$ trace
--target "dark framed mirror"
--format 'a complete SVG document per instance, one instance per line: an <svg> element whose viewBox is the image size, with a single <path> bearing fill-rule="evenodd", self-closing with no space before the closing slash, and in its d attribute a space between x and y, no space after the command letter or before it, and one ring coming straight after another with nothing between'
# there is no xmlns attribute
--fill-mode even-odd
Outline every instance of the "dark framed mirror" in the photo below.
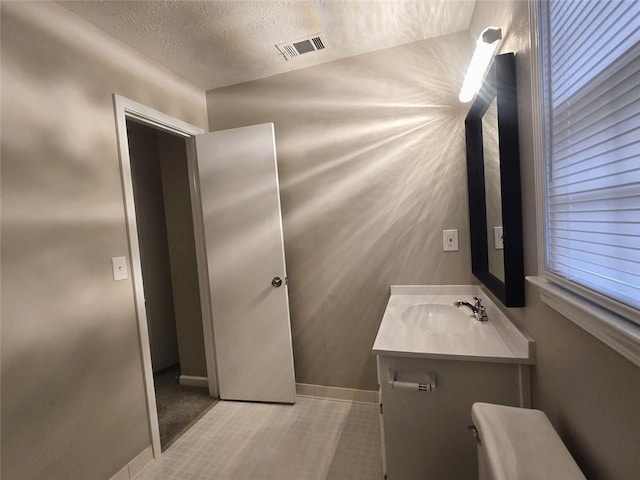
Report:
<svg viewBox="0 0 640 480"><path fill-rule="evenodd" d="M481 88L465 120L472 265L472 273L508 307L520 307L525 305L524 284L524 268L521 194L515 54L507 53L496 56Z"/></svg>

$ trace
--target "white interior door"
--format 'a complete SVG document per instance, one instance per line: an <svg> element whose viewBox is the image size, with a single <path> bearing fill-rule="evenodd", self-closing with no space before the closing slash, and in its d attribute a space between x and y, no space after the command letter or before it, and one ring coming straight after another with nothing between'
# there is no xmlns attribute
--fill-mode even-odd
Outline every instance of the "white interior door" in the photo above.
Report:
<svg viewBox="0 0 640 480"><path fill-rule="evenodd" d="M197 164L202 208L220 397L224 399L290 403L295 403L295 384L280 202L275 147L274 125L270 123L204 134L195 136Z"/></svg>

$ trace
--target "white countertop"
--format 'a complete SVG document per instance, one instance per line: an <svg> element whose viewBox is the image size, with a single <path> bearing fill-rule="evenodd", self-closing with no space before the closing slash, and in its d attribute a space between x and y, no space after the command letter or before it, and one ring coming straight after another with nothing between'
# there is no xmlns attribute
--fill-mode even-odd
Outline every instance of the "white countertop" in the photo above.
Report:
<svg viewBox="0 0 640 480"><path fill-rule="evenodd" d="M396 356L471 361L534 364L533 340L526 332L511 322L479 287L474 285L455 285L453 286L391 286L391 295L373 346L373 354L384 356ZM402 314L408 307L428 303L442 304L452 306L453 302L460 299L473 304L474 295L481 299L487 310L488 321L482 322L474 320L473 325L465 331L456 333L429 333L409 326L401 320ZM465 311L471 313L464 306Z"/></svg>

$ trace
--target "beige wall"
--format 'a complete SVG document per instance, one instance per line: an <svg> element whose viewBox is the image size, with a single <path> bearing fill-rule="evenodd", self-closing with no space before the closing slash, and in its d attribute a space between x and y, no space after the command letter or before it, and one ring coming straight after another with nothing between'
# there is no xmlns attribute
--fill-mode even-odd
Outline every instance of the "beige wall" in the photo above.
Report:
<svg viewBox="0 0 640 480"><path fill-rule="evenodd" d="M536 288L527 284L527 308L511 310L510 314L519 320L536 341L537 362L533 376L533 406L545 411L589 479L631 480L640 478L640 369L586 332L541 302ZM537 271L537 260L533 145L532 128L528 2L515 0L493 1L478 0L471 27L476 36L486 26L494 25L503 27L504 39L501 46L501 52L514 51L517 55L518 95L525 245L525 269L527 275L535 275Z"/></svg>
<svg viewBox="0 0 640 480"><path fill-rule="evenodd" d="M174 135L158 133L158 149L161 168L162 184L169 252L174 310L181 371L181 375L207 377L207 373L199 286L193 221L191 204L185 140Z"/></svg>
<svg viewBox="0 0 640 480"><path fill-rule="evenodd" d="M226 88L207 92L210 128L215 130L274 121L281 187L286 259L289 278L292 331L297 382L377 390L375 363L370 351L387 301L390 284L463 284L471 282L463 124L465 109L457 102L458 86L465 71L460 66L471 53L472 43L468 31L444 37L380 51ZM442 229L459 228L461 251L442 252Z"/></svg>
<svg viewBox="0 0 640 480"><path fill-rule="evenodd" d="M2 477L8 479L107 479L150 444L131 279L113 283L109 258L128 254L128 249L112 101L115 92L206 129L205 94L79 20L58 5L46 3L2 2L1 48L2 70L2 308Z"/></svg>
<svg viewBox="0 0 640 480"><path fill-rule="evenodd" d="M153 371L157 372L179 363L181 375L207 377L194 232L190 195L185 139L135 122L127 122L127 126L136 208L139 213L136 217L144 282L145 298Z"/></svg>
<svg viewBox="0 0 640 480"><path fill-rule="evenodd" d="M157 372L179 363L178 345L176 329L171 271L169 261L169 246L165 216L158 143L159 137L156 130L135 122L127 122L127 131L136 213L136 219L144 288L145 307L153 372Z"/></svg>

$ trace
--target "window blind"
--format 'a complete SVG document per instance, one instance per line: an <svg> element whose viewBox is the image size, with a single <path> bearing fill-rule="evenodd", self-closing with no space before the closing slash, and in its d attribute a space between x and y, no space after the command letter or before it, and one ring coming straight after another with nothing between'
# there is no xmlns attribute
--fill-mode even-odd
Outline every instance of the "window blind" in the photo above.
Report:
<svg viewBox="0 0 640 480"><path fill-rule="evenodd" d="M582 2L561 0L541 2L543 87L545 127L545 154L547 165L547 265L550 272L636 309L640 308L640 2L619 0Z"/></svg>

